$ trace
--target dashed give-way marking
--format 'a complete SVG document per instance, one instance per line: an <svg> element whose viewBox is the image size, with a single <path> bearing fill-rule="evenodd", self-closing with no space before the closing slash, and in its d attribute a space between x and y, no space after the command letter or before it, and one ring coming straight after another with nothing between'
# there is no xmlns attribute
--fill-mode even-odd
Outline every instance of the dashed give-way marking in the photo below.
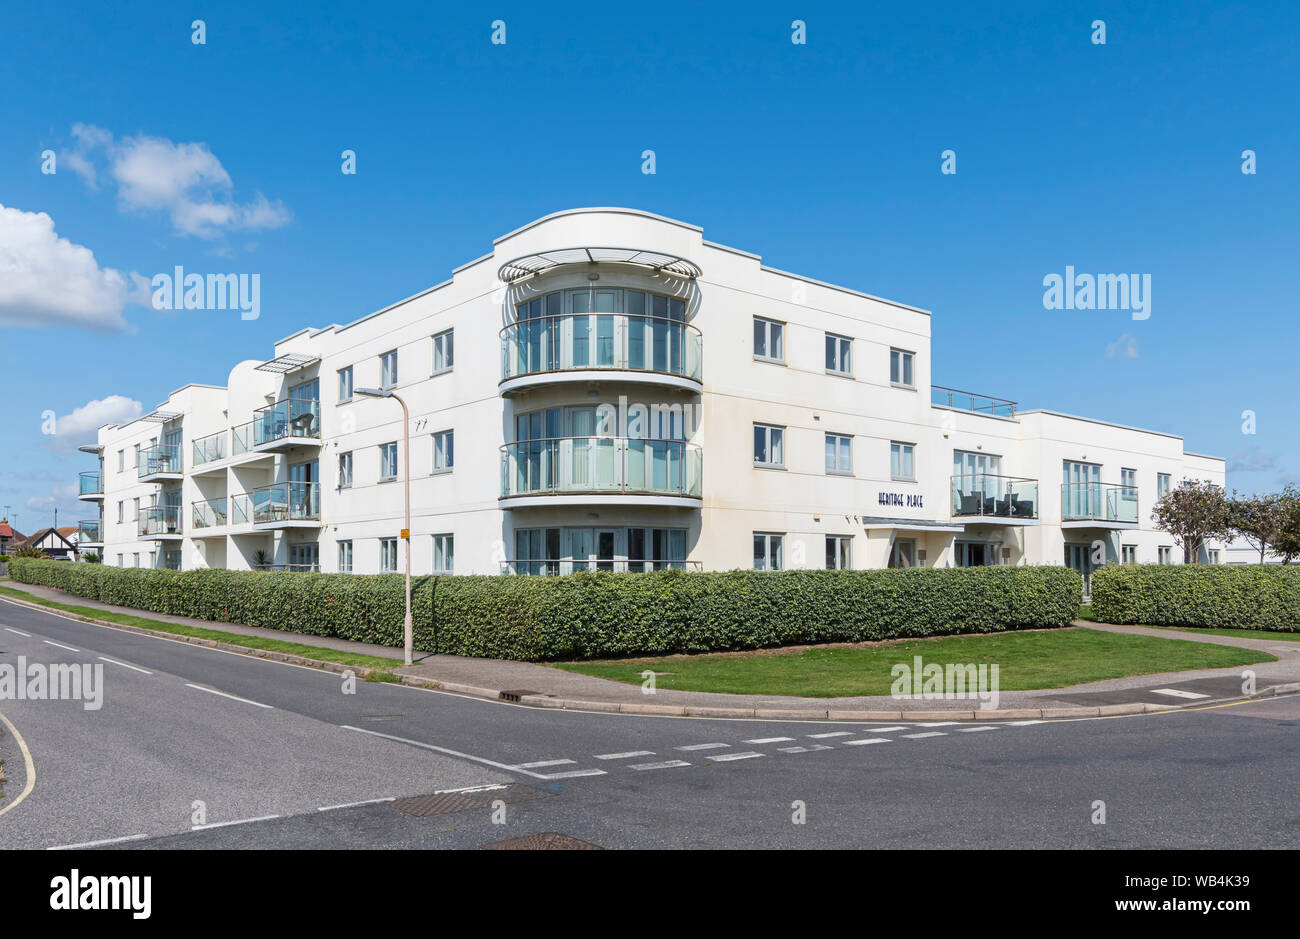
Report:
<svg viewBox="0 0 1300 939"><path fill-rule="evenodd" d="M1152 693L1187 699L1201 699L1210 697L1211 695L1175 689L1153 689Z"/></svg>

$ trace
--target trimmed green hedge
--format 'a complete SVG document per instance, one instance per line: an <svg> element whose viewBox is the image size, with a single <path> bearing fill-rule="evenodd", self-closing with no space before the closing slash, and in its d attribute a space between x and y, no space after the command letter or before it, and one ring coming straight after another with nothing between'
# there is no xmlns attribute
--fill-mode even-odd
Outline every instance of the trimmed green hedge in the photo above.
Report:
<svg viewBox="0 0 1300 939"><path fill-rule="evenodd" d="M1108 565L1093 572L1091 584L1091 606L1097 620L1108 623L1295 631L1300 630L1300 567L1285 566L1169 565Z"/></svg>
<svg viewBox="0 0 1300 939"><path fill-rule="evenodd" d="M494 576L421 577L412 580L416 649L430 652L535 661L735 650L808 643L875 640L1066 626L1077 616L1083 583L1076 572L1058 567L989 567L961 569L693 573L668 571L641 574L581 573L558 577ZM396 646L402 645L403 581L401 575L355 575L199 570L180 572L20 559L10 565L14 580L58 588L79 596L155 612Z"/></svg>

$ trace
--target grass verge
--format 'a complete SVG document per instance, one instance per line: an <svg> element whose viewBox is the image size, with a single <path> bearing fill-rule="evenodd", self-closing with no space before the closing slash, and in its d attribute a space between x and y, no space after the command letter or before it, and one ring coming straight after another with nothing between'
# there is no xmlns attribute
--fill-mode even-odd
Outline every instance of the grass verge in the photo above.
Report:
<svg viewBox="0 0 1300 939"><path fill-rule="evenodd" d="M66 604L36 596L20 589L0 586L0 596L8 596L71 614L118 624L140 627L176 635L219 641L249 648L295 655L349 666L382 669L389 669L402 664L400 659L354 653L300 643L178 624L100 609Z"/></svg>
<svg viewBox="0 0 1300 939"><path fill-rule="evenodd" d="M1285 632L1274 630L1261 630L1242 628L1166 627L1150 627L1174 632L1198 634L1254 639L1300 642L1300 632Z"/></svg>
<svg viewBox="0 0 1300 939"><path fill-rule="evenodd" d="M1137 675L1277 661L1274 656L1253 650L1181 640L1121 634L1083 628L1069 628L923 640L907 640L849 646L817 647L794 651L775 650L606 661L557 663L556 668L633 684L642 684L642 671L654 670L658 689L710 692L825 697L889 695L894 680L890 669L897 664L913 665L913 656L921 656L926 664L998 664L1000 691L1054 688Z"/></svg>

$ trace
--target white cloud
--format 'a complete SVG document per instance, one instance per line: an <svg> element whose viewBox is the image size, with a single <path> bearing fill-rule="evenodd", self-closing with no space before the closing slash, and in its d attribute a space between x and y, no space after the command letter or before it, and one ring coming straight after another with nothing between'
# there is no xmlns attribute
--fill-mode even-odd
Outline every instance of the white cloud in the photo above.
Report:
<svg viewBox="0 0 1300 939"><path fill-rule="evenodd" d="M115 140L108 130L80 123L73 127L76 149L62 152L59 157L94 189L100 178L94 160L104 159L106 175L116 184L119 203L125 210L168 213L176 233L211 239L230 231L276 228L287 224L293 215L279 200L271 201L258 192L250 202L238 203L233 198L233 179L205 143L174 143L168 139L143 135Z"/></svg>
<svg viewBox="0 0 1300 939"><path fill-rule="evenodd" d="M1275 468L1276 463L1275 458L1258 447L1251 447L1243 450L1228 459L1226 466L1227 471L1236 472L1258 472Z"/></svg>
<svg viewBox="0 0 1300 939"><path fill-rule="evenodd" d="M65 452L70 452L83 445L96 442L98 429L103 425L112 423L121 424L137 419L144 411L141 402L119 395L111 395L103 399L93 400L73 410L70 414L58 417L55 426L56 433L48 438L47 448Z"/></svg>
<svg viewBox="0 0 1300 939"><path fill-rule="evenodd" d="M1136 339L1132 334L1122 334L1115 342L1106 344L1106 358L1119 358L1127 360L1135 359L1139 357Z"/></svg>
<svg viewBox="0 0 1300 939"><path fill-rule="evenodd" d="M99 266L91 250L56 235L53 219L47 213L32 213L0 205L0 326L41 327L68 325L103 331L125 331L128 327L122 315L125 304L140 294L135 276Z"/></svg>

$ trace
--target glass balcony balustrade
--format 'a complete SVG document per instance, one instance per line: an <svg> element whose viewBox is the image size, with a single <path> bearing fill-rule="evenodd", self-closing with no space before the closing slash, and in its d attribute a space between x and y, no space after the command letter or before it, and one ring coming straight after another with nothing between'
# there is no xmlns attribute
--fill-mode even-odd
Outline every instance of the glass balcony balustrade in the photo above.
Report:
<svg viewBox="0 0 1300 939"><path fill-rule="evenodd" d="M250 422L231 428L231 455L240 455L253 449L253 430L255 422Z"/></svg>
<svg viewBox="0 0 1300 939"><path fill-rule="evenodd" d="M963 391L942 386L931 385L931 398L932 404L960 410L966 410L998 417L1015 418L1017 402L991 396Z"/></svg>
<svg viewBox="0 0 1300 939"><path fill-rule="evenodd" d="M639 560L619 559L609 560L591 559L555 559L508 560L500 563L501 573L535 576L559 576L576 572L597 570L621 573L641 573L664 570L702 571L702 563L698 561L682 560Z"/></svg>
<svg viewBox="0 0 1300 939"><path fill-rule="evenodd" d="M606 369L662 373L700 381L701 376L702 338L698 329L687 323L669 318L632 314L593 313L543 316L514 323L502 330L502 379L553 371Z"/></svg>
<svg viewBox="0 0 1300 939"><path fill-rule="evenodd" d="M95 544L103 544L101 522L97 519L93 520L83 520L78 523L78 545Z"/></svg>
<svg viewBox="0 0 1300 939"><path fill-rule="evenodd" d="M182 535L181 516L181 507L177 505L160 505L141 508L138 519L138 534L143 537L154 537L164 535Z"/></svg>
<svg viewBox="0 0 1300 939"><path fill-rule="evenodd" d="M290 522L311 522L320 520L320 495L319 482L282 482L252 490L248 495L251 503L251 520L256 525Z"/></svg>
<svg viewBox="0 0 1300 939"><path fill-rule="evenodd" d="M88 496L103 495L103 485L101 473L97 471L87 471L79 474L79 496Z"/></svg>
<svg viewBox="0 0 1300 939"><path fill-rule="evenodd" d="M160 474L180 474L183 470L180 447L176 445L160 444L140 451L137 467L138 478Z"/></svg>
<svg viewBox="0 0 1300 939"><path fill-rule="evenodd" d="M1062 520L1067 521L1101 521L1137 524L1138 520L1138 487L1089 482L1062 484Z"/></svg>
<svg viewBox="0 0 1300 939"><path fill-rule="evenodd" d="M542 494L610 493L667 495L700 498L702 488L702 451L698 446L679 441L632 438L598 437L566 437L507 444L502 449L502 496L506 497Z"/></svg>
<svg viewBox="0 0 1300 939"><path fill-rule="evenodd" d="M1039 481L1034 479L987 474L956 475L951 478L952 504L952 516L957 517L977 517L1035 519L1039 518Z"/></svg>
<svg viewBox="0 0 1300 939"><path fill-rule="evenodd" d="M293 438L308 439L320 439L320 404L318 399L300 398L288 398L254 412L252 424L252 446L257 447L274 442Z"/></svg>
<svg viewBox="0 0 1300 939"><path fill-rule="evenodd" d="M223 459L226 455L226 431L218 433L193 441L192 448L192 465L196 467L208 463Z"/></svg>
<svg viewBox="0 0 1300 939"><path fill-rule="evenodd" d="M228 503L226 497L202 502L196 502L192 504L192 529L203 529L226 526L229 522Z"/></svg>

